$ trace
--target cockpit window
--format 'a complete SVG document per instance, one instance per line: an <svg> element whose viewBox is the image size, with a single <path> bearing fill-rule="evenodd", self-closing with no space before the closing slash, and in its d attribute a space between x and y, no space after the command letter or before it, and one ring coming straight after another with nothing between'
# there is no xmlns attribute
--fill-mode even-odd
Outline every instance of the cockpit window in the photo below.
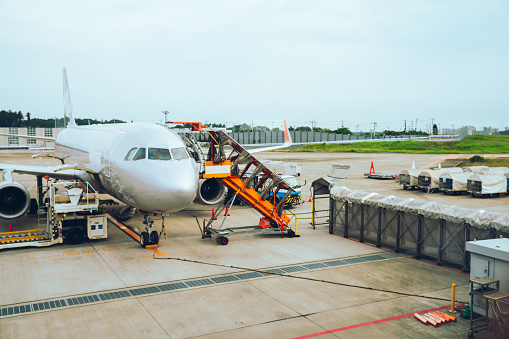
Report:
<svg viewBox="0 0 509 339"><path fill-rule="evenodd" d="M125 157L124 160L129 161L127 160L132 160L133 154L134 156L136 149L137 151L137 147L130 149L129 151Z"/></svg>
<svg viewBox="0 0 509 339"><path fill-rule="evenodd" d="M171 149L171 151L172 155L175 160L180 160L189 158L189 156L187 152L184 147L179 147L181 148L177 148Z"/></svg>
<svg viewBox="0 0 509 339"><path fill-rule="evenodd" d="M171 160L171 156L169 150L170 149L158 148L149 148L148 155L148 159L155 160Z"/></svg>
<svg viewBox="0 0 509 339"><path fill-rule="evenodd" d="M133 159L133 161L145 159L146 155L146 149L144 148L140 148L136 154Z"/></svg>

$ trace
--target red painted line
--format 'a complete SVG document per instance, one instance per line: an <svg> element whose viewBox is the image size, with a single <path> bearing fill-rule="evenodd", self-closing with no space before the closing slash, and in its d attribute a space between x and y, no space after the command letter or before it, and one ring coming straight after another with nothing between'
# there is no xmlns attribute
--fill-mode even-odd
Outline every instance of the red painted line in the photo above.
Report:
<svg viewBox="0 0 509 339"><path fill-rule="evenodd" d="M412 313L397 316L379 320L372 321L360 324L353 325L341 328L331 330L298 337L292 339L303 339L321 336L327 334L343 331L351 329L370 325L389 321L398 319L412 316L416 313L424 313L436 311L449 308L450 306L441 307Z"/></svg>

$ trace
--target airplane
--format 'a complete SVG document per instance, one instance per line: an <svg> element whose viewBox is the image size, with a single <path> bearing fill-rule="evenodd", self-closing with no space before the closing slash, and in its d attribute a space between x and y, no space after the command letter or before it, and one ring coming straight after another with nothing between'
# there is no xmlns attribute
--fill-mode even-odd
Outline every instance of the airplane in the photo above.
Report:
<svg viewBox="0 0 509 339"><path fill-rule="evenodd" d="M10 164L0 163L0 169L3 173L4 180L0 182L0 218L11 219L20 217L28 211L31 201L29 191L26 187L13 179L12 173L25 174L63 180L76 180L91 185L98 193L106 193L127 205L116 216L123 221L134 216L136 209L144 214L145 231L140 233L141 245L159 242L157 231L152 231L153 223L151 217L156 213L167 213L176 212L183 209L193 202L208 205L216 204L224 198L225 188L215 179L200 179L198 166L195 159L189 154L184 140L177 134L164 126L148 123L133 123L90 125L78 126L74 121L65 67L63 74L64 115L69 121L65 129L61 131L55 140L54 157L60 159L62 164L54 167ZM257 149L256 152L286 147L292 144L285 121L285 144ZM41 138L35 136L9 135L19 137L34 139Z"/></svg>

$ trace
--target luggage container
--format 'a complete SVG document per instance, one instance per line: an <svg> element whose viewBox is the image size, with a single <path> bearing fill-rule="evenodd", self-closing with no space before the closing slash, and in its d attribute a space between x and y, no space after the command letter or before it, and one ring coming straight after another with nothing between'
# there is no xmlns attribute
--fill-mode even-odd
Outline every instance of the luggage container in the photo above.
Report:
<svg viewBox="0 0 509 339"><path fill-rule="evenodd" d="M409 169L407 170L402 170L399 175L399 181L400 185L402 185L405 190L409 188L414 189L418 187L418 176L421 171L422 173L422 169Z"/></svg>
<svg viewBox="0 0 509 339"><path fill-rule="evenodd" d="M447 172L442 174L439 178L439 189L445 194L451 193L456 194L465 192L467 194L467 182L468 178L475 174L472 172Z"/></svg>
<svg viewBox="0 0 509 339"><path fill-rule="evenodd" d="M508 192L508 181L509 173L503 174L483 174L479 173L472 176L467 180L467 190L473 197L494 196L499 196Z"/></svg>
<svg viewBox="0 0 509 339"><path fill-rule="evenodd" d="M429 170L421 171L418 176L418 184L419 188L425 191L431 192L439 189L439 179L442 174L447 173L458 172L462 172L462 168L448 168L450 169L434 170Z"/></svg>

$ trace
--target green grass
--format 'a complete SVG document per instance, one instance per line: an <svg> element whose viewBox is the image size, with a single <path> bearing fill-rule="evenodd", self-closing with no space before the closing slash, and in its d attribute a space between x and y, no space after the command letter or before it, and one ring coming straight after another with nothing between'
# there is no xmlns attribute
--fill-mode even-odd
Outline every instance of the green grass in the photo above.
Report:
<svg viewBox="0 0 509 339"><path fill-rule="evenodd" d="M369 153L380 152L403 153L471 153L489 154L492 153L509 153L509 136L503 135L482 136L468 136L459 141L446 142L424 141L417 141L411 140L387 142L361 142L349 144L329 144L325 143L304 145L303 147L289 150L295 152L348 152Z"/></svg>
<svg viewBox="0 0 509 339"><path fill-rule="evenodd" d="M499 167L509 167L509 159L505 158L496 158L492 159L488 158L485 158L484 160L476 162L471 162L468 164L462 164L462 166L480 166Z"/></svg>

